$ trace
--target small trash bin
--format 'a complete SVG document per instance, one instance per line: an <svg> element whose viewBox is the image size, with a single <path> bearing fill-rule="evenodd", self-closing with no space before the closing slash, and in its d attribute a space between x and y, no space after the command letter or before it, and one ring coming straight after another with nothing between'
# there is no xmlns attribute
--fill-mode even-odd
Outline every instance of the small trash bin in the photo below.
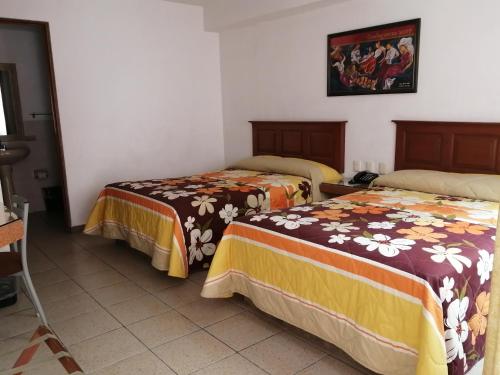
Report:
<svg viewBox="0 0 500 375"><path fill-rule="evenodd" d="M45 203L46 211L50 212L63 211L63 205L62 190L60 186L54 186L52 187L48 187L42 188L44 203Z"/></svg>
<svg viewBox="0 0 500 375"><path fill-rule="evenodd" d="M0 278L0 308L6 307L15 304L17 301L17 282L16 277L7 277L3 278Z"/></svg>

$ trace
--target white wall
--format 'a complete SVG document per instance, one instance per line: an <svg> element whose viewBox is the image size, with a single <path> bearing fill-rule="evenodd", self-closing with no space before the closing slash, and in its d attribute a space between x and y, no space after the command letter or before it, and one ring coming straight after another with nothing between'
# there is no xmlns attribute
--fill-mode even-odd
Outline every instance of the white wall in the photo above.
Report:
<svg viewBox="0 0 500 375"><path fill-rule="evenodd" d="M89 211L103 185L117 180L162 177L188 174L222 166L224 158L220 88L219 44L218 35L203 31L202 8L155 0L0 0L1 17L40 20L50 22L70 202L73 226L85 223Z"/></svg>
<svg viewBox="0 0 500 375"><path fill-rule="evenodd" d="M346 135L346 171L352 170L352 160L374 160L393 165L395 127L390 121L394 119L500 121L500 71L499 67L500 51L498 47L500 2L495 0L470 1L466 0L415 1L407 0L356 0L246 28L224 31L221 35L221 61L222 67L224 126L226 161L231 162L251 154L251 130L247 120L348 120ZM326 97L326 38L327 34L420 17L422 19L418 90L417 94L402 94L336 97Z"/></svg>

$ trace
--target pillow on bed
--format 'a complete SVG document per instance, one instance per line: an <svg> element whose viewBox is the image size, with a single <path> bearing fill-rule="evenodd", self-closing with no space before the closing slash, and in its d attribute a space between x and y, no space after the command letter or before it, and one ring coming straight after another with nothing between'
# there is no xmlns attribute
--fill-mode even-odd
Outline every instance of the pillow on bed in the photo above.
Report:
<svg viewBox="0 0 500 375"><path fill-rule="evenodd" d="M267 155L262 155L244 159L232 165L231 167L245 169L286 174L300 176L310 179L312 182L312 197L314 201L319 201L327 198L319 191L319 186L322 182L327 181L339 182L343 177L334 169L324 164L308 160L296 158L290 158Z"/></svg>
<svg viewBox="0 0 500 375"><path fill-rule="evenodd" d="M373 185L378 186L384 186L444 195L456 196L491 201L500 202L500 175L473 174L453 173L428 170L401 170L385 175L381 176L374 180Z"/></svg>

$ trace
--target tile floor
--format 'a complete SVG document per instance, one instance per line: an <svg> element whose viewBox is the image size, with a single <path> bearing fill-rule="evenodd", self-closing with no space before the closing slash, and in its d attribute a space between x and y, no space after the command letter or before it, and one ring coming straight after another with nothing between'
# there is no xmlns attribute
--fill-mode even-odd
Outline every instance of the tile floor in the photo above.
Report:
<svg viewBox="0 0 500 375"><path fill-rule="evenodd" d="M171 278L151 267L147 257L113 241L77 234L64 234L58 221L45 215L35 214L30 217L29 244L29 261L33 279L51 326L87 374L112 375L207 374L371 374L337 348L259 311L241 298L226 300L207 300L199 296L206 272L195 273L187 281ZM17 305L0 310L0 373L11 367L19 351L38 324L31 305L25 296L21 295ZM59 374L61 370L45 360L50 354L41 352L35 357L39 364L33 374Z"/></svg>

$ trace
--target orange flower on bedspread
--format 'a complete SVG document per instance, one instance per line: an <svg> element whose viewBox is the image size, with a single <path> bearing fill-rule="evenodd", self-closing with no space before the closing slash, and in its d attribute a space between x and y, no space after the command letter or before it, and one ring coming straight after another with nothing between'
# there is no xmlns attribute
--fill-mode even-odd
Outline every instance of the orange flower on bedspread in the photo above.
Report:
<svg viewBox="0 0 500 375"><path fill-rule="evenodd" d="M223 172L219 171L217 171L215 172L204 173L202 176L202 177L209 178L219 178L224 175Z"/></svg>
<svg viewBox="0 0 500 375"><path fill-rule="evenodd" d="M459 221L461 222L447 223L446 224L446 230L449 232L457 234L465 234L466 232L470 234L477 235L483 235L484 231L488 231L488 228L480 225L468 223L469 222L463 222Z"/></svg>
<svg viewBox="0 0 500 375"><path fill-rule="evenodd" d="M429 204L416 204L411 206L412 211L420 211L438 214L445 216L454 215L463 215L467 212L462 209L445 205Z"/></svg>
<svg viewBox="0 0 500 375"><path fill-rule="evenodd" d="M342 210L334 209L327 209L329 210L319 211L312 211L311 214L315 217L319 219L338 220L339 220L343 217L347 217L351 215L342 212Z"/></svg>
<svg viewBox="0 0 500 375"><path fill-rule="evenodd" d="M184 179L169 179L171 180L166 180L165 183L167 185L178 185L186 182L186 180Z"/></svg>
<svg viewBox="0 0 500 375"><path fill-rule="evenodd" d="M235 185L229 187L228 190L232 191L249 192L255 190L255 187L250 185Z"/></svg>
<svg viewBox="0 0 500 375"><path fill-rule="evenodd" d="M211 195L213 194L222 192L222 189L219 187L208 187L206 188L196 189L196 192L202 193L204 194Z"/></svg>
<svg viewBox="0 0 500 375"><path fill-rule="evenodd" d="M472 333L472 345L475 345L477 337L485 334L487 325L487 320L486 316L488 315L489 311L490 294L483 291L477 297L475 302L476 310L477 311L468 322L468 326Z"/></svg>
<svg viewBox="0 0 500 375"><path fill-rule="evenodd" d="M360 214L382 214L382 213L390 210L389 208L373 206L360 206L362 207L357 207L352 210L352 212Z"/></svg>
<svg viewBox="0 0 500 375"><path fill-rule="evenodd" d="M422 240L428 242L434 243L438 243L440 239L446 238L448 235L440 233L435 233L433 228L427 227L415 226L410 229L400 229L396 231L400 234L405 234L405 238L413 240Z"/></svg>

